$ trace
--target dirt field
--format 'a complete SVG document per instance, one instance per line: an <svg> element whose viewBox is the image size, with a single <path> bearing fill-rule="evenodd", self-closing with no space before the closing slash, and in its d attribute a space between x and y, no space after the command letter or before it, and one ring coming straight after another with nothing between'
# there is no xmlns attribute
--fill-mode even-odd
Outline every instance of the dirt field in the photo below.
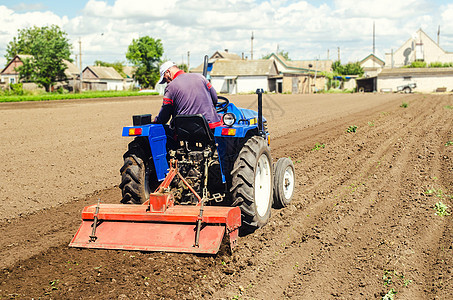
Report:
<svg viewBox="0 0 453 300"><path fill-rule="evenodd" d="M291 206L281 210L274 210L269 224L252 234L241 238L232 255L221 253L214 257L169 253L150 253L76 249L66 247L79 226L81 209L99 198L104 202L118 203L122 195L118 187L123 154L130 139L121 137L121 126L131 125L132 114L157 113L161 103L161 97L0 104L0 123L2 163L0 170L0 299L227 299L380 299L395 293L394 299L453 299L453 216L436 216L435 203L442 202L453 212L453 146L447 142L453 142L453 95L362 95L349 95L273 95L264 97L264 112L269 124L273 159L289 155L295 163L297 180L296 193ZM229 97L239 106L254 108L255 95ZM357 126L356 132L347 133L349 126Z"/></svg>

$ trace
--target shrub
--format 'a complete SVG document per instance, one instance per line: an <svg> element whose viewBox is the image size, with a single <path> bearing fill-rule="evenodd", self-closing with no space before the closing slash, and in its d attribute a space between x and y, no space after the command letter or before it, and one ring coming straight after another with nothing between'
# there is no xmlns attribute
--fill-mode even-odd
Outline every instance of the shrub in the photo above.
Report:
<svg viewBox="0 0 453 300"><path fill-rule="evenodd" d="M24 89L23 88L23 84L21 83L17 83L13 84L10 84L10 87L11 95L24 95L25 93Z"/></svg>
<svg viewBox="0 0 453 300"><path fill-rule="evenodd" d="M406 68L426 68L427 66L426 62L422 61L415 61L413 62L409 65L403 66Z"/></svg>
<svg viewBox="0 0 453 300"><path fill-rule="evenodd" d="M445 63L439 62L433 62L429 64L429 67L432 68L444 68L453 67L453 63L449 62Z"/></svg>

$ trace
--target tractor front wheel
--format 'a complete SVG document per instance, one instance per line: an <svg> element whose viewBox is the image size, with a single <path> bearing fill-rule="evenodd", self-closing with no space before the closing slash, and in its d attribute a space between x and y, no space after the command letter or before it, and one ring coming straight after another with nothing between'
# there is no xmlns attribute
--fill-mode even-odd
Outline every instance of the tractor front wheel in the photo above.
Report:
<svg viewBox="0 0 453 300"><path fill-rule="evenodd" d="M277 162L275 166L274 183L274 208L280 208L287 207L290 203L293 195L295 183L295 172L293 163L290 158L280 158Z"/></svg>
<svg viewBox="0 0 453 300"><path fill-rule="evenodd" d="M141 204L148 200L150 195L158 185L157 177L152 162L149 145L145 139L137 138L128 145L128 151L123 155L124 161L123 167L120 170L122 179L119 187L122 191L122 198L121 202L126 204L128 203Z"/></svg>
<svg viewBox="0 0 453 300"><path fill-rule="evenodd" d="M266 141L263 137L254 136L245 143L238 156L235 162L232 173L232 185L230 191L233 196L233 206L239 206L241 210L242 224L241 230L245 232L251 232L263 226L268 222L271 213L273 176L270 151Z"/></svg>

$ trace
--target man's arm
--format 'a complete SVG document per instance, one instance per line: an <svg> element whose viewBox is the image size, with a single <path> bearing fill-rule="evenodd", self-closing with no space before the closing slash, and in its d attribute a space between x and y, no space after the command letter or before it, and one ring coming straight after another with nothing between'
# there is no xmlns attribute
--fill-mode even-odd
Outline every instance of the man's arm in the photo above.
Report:
<svg viewBox="0 0 453 300"><path fill-rule="evenodd" d="M162 124L166 124L169 121L173 111L173 102L172 100L168 98L164 98L163 100L163 104L159 113L155 118L154 121L154 123Z"/></svg>
<svg viewBox="0 0 453 300"><path fill-rule="evenodd" d="M216 91L210 82L206 80L207 83L206 84L209 92L211 96L212 102L214 106L215 107L218 101L218 99Z"/></svg>

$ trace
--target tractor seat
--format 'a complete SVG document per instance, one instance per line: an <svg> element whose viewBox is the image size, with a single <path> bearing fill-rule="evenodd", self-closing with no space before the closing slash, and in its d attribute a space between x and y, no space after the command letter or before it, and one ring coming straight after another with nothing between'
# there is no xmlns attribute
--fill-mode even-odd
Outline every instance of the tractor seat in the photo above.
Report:
<svg viewBox="0 0 453 300"><path fill-rule="evenodd" d="M209 127L208 123L202 114L197 114L193 115L179 115L175 116L174 121L175 132L177 136L177 140L180 142L188 142L189 145L193 145L200 144L204 147L210 146L214 146L215 142L213 133Z"/></svg>

